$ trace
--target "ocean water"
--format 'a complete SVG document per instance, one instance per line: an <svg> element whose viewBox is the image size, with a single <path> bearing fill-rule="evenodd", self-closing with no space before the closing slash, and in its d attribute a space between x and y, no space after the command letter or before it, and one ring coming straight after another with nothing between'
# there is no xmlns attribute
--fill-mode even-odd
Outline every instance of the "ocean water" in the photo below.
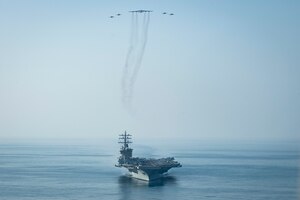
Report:
<svg viewBox="0 0 300 200"><path fill-rule="evenodd" d="M126 174L126 170L114 167L118 156L118 146L111 145L81 144L34 144L21 143L17 144L0 144L0 200L21 200L41 199L45 200L76 199L135 200L175 199L182 200L189 199L230 200L234 199L245 200L263 200L268 199L277 200L294 200L299 199L299 164L300 156L299 151L287 147L282 149L267 147L263 148L247 147L240 148L220 147L189 145L180 148L164 146L159 147L139 146L134 147L134 154L156 157L167 156L174 156L184 167L172 169L166 177L160 181L149 183L142 181L130 179Z"/></svg>

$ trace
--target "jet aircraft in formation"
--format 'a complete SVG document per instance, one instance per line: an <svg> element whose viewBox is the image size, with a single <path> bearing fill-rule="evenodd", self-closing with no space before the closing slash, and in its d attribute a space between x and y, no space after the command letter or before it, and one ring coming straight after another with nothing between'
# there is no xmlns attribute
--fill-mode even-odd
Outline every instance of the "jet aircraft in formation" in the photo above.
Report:
<svg viewBox="0 0 300 200"><path fill-rule="evenodd" d="M112 16L109 16L109 18L114 18L115 16L114 15L110 15ZM120 15L122 14L118 13L117 12L116 16L122 16Z"/></svg>
<svg viewBox="0 0 300 200"><path fill-rule="evenodd" d="M150 12L154 12L150 10L136 10L134 11L128 11L131 12L139 13Z"/></svg>
<svg viewBox="0 0 300 200"><path fill-rule="evenodd" d="M164 15L169 14L166 12L161 13ZM171 13L168 15L172 15L171 16L175 14Z"/></svg>
<svg viewBox="0 0 300 200"><path fill-rule="evenodd" d="M135 10L133 11L128 11L133 13L135 13L133 12L138 13L152 12L154 11L149 10ZM167 14L171 16L175 14L173 13L169 13L169 14L166 12L161 13L164 15L166 15ZM119 13L117 13L116 16L121 16L121 14ZM112 15L108 18L113 18L116 17Z"/></svg>

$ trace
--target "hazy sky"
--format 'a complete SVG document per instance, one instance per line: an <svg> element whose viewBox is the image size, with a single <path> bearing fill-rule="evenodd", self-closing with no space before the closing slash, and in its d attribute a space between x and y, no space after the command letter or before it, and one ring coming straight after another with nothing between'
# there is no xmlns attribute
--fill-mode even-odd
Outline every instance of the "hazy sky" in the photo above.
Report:
<svg viewBox="0 0 300 200"><path fill-rule="evenodd" d="M185 137L198 140L205 139L231 140L236 139L299 139L300 125L300 1L253 0L249 1L173 1L149 1L135 0L130 1L66 0L62 1L0 0L0 139L11 138L98 138L115 137L126 129L137 137L152 137L156 138ZM147 45L141 69L134 90L133 104L134 114L129 114L123 107L121 99L121 78L129 43L130 29L130 15L127 11L136 9L149 9L154 11L151 15ZM109 16L118 13L123 13L119 18L110 19ZM163 11L174 12L174 16L161 15Z"/></svg>

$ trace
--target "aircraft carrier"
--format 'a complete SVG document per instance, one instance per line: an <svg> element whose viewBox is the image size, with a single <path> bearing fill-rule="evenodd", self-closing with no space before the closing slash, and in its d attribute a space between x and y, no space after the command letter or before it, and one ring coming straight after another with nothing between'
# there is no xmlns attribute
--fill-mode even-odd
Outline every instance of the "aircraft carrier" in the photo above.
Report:
<svg viewBox="0 0 300 200"><path fill-rule="evenodd" d="M132 150L129 146L129 144L133 142L131 142L131 135L126 133L126 130L125 133L120 135L119 139L119 143L122 144L120 151L121 156L119 157L117 165L114 166L118 167L122 167L127 168L133 178L139 179L141 180L150 181L159 179L163 177L169 169L177 167L182 167L182 165L178 162L174 160L174 157L160 158L161 159L146 158L132 157L133 148Z"/></svg>

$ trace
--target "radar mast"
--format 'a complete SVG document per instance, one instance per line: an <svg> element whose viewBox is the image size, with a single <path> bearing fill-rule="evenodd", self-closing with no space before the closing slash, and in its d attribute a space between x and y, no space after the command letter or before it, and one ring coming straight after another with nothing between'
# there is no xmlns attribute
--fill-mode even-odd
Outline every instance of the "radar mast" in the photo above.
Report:
<svg viewBox="0 0 300 200"><path fill-rule="evenodd" d="M121 147L120 152L121 156L119 158L119 163L121 164L125 164L129 162L129 161L132 157L132 153L133 149L129 148L129 144L132 143L131 139L131 135L126 133L126 130L125 133L119 135L119 142L117 143L124 144Z"/></svg>
<svg viewBox="0 0 300 200"><path fill-rule="evenodd" d="M130 134L127 134L126 130L124 134L120 134L119 137L119 142L117 142L124 145L120 148L122 149L129 148L129 145L128 144L132 143L131 139L132 139Z"/></svg>

